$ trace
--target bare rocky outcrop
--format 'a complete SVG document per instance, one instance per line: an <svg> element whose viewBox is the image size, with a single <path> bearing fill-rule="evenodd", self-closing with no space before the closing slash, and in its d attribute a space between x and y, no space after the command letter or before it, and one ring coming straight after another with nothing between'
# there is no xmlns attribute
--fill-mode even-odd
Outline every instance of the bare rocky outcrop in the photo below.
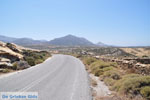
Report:
<svg viewBox="0 0 150 100"><path fill-rule="evenodd" d="M0 62L0 68L11 68L13 65L10 63L4 62Z"/></svg>
<svg viewBox="0 0 150 100"><path fill-rule="evenodd" d="M13 51L19 53L23 52L22 51L21 47L20 47L13 43L8 43L5 45Z"/></svg>
<svg viewBox="0 0 150 100"><path fill-rule="evenodd" d="M0 68L8 68L14 66L11 64L11 60L6 58L0 58Z"/></svg>
<svg viewBox="0 0 150 100"><path fill-rule="evenodd" d="M18 70L25 69L30 67L30 65L25 61L17 61L12 65Z"/></svg>
<svg viewBox="0 0 150 100"><path fill-rule="evenodd" d="M12 63L16 61L19 61L23 59L23 55L21 53L21 49L18 48L17 45L9 43L5 43L0 41L0 68L12 68L13 66L13 64Z"/></svg>
<svg viewBox="0 0 150 100"><path fill-rule="evenodd" d="M41 63L50 56L50 53L46 51L37 50L33 49L25 48L17 45L13 43L8 43L0 42L0 69L2 70L6 70L5 72L9 72L7 70L19 70L29 68L31 66L33 66L37 64Z"/></svg>
<svg viewBox="0 0 150 100"><path fill-rule="evenodd" d="M9 58L10 59L14 57L16 59L22 59L23 57L23 55L19 53L14 51L8 47L6 46L8 45L2 42L0 42L0 57ZM18 50L17 47L16 50ZM14 49L15 49L15 48L14 47Z"/></svg>

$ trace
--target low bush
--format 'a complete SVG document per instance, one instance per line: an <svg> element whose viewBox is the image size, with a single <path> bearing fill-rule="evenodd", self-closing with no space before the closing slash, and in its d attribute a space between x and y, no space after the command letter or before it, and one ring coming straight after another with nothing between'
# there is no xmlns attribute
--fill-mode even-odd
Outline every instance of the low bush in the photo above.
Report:
<svg viewBox="0 0 150 100"><path fill-rule="evenodd" d="M110 66L114 67L118 67L118 64L115 62L108 62Z"/></svg>
<svg viewBox="0 0 150 100"><path fill-rule="evenodd" d="M150 99L150 86L144 86L146 87L142 87L140 91L141 95L147 99Z"/></svg>
<svg viewBox="0 0 150 100"><path fill-rule="evenodd" d="M111 70L104 72L103 76L104 80L106 77L111 78L115 80L119 80L121 77L121 73L118 71L114 69L112 70Z"/></svg>
<svg viewBox="0 0 150 100"><path fill-rule="evenodd" d="M117 81L113 87L113 89L117 91L121 94L125 94L132 97L136 95L140 94L144 96L148 95L145 93L149 93L149 91L147 91L147 88L146 86L150 86L150 76L144 76L136 74L132 74L130 75L124 76L121 80ZM146 88L142 88L145 87L146 87Z"/></svg>
<svg viewBox="0 0 150 100"><path fill-rule="evenodd" d="M34 62L37 64L39 64L43 62L45 60L41 59L38 59Z"/></svg>
<svg viewBox="0 0 150 100"><path fill-rule="evenodd" d="M113 70L113 67L111 65L110 67L102 68L101 69L97 67L93 68L92 71L93 69L92 73L93 72L95 76L99 76L104 74L104 72L111 70Z"/></svg>
<svg viewBox="0 0 150 100"><path fill-rule="evenodd" d="M13 63L12 69L15 70L17 70L17 63Z"/></svg>
<svg viewBox="0 0 150 100"><path fill-rule="evenodd" d="M2 73L7 73L11 71L8 69L4 69L3 68Z"/></svg>
<svg viewBox="0 0 150 100"><path fill-rule="evenodd" d="M113 86L116 82L117 81L111 78L107 77L104 79L105 84L109 86Z"/></svg>
<svg viewBox="0 0 150 100"><path fill-rule="evenodd" d="M104 75L103 74L103 69L94 68L93 70L92 68L92 73L96 76Z"/></svg>
<svg viewBox="0 0 150 100"><path fill-rule="evenodd" d="M37 51L25 50L23 53L24 57L25 55L24 60L27 61L30 66L33 66L37 64L41 63L46 59L51 56L49 52L43 51Z"/></svg>
<svg viewBox="0 0 150 100"><path fill-rule="evenodd" d="M111 68L107 67L108 68L110 69L105 71L104 70L103 76L102 74L101 79L109 86L113 86L117 81L117 80L121 79L121 73L116 69L112 67L109 67Z"/></svg>
<svg viewBox="0 0 150 100"><path fill-rule="evenodd" d="M94 61L95 63L96 59L92 57L85 57L83 60L84 63L88 65L91 65Z"/></svg>
<svg viewBox="0 0 150 100"><path fill-rule="evenodd" d="M111 64L98 60L97 61L91 64L91 68L98 67L100 69L107 67L111 66L109 65Z"/></svg>
<svg viewBox="0 0 150 100"><path fill-rule="evenodd" d="M111 90L115 90L117 93L118 94L122 94L119 96L125 96L126 98L138 100L137 98L139 98L139 100L145 100L141 98L144 97L146 100L150 100L150 76L145 76L138 74L129 74L125 71L120 69L119 68L117 64L118 63L110 62L103 62L105 61L98 60L94 58L90 58L86 59L84 57L84 63L85 61L87 65L89 65L90 72L96 76L100 77L100 79L104 81L110 88ZM126 73L127 75L124 74Z"/></svg>
<svg viewBox="0 0 150 100"><path fill-rule="evenodd" d="M103 68L104 73L105 72L111 70L113 70L115 68L111 66L109 67Z"/></svg>
<svg viewBox="0 0 150 100"><path fill-rule="evenodd" d="M77 58L82 58L83 55L74 53L72 54L68 54L66 55L71 55Z"/></svg>
<svg viewBox="0 0 150 100"><path fill-rule="evenodd" d="M25 57L25 61L27 61L30 66L34 66L36 63L35 64L35 59L32 57Z"/></svg>
<svg viewBox="0 0 150 100"><path fill-rule="evenodd" d="M107 71L115 69L113 68L117 66L117 65L113 63L101 61L102 60L98 60L94 62L90 65L91 74L92 73L96 76L104 75L102 74Z"/></svg>

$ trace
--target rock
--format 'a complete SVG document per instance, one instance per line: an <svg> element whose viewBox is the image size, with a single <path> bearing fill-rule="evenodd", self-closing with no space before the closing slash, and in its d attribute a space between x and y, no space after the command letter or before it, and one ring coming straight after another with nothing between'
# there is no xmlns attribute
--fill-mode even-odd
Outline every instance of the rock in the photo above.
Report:
<svg viewBox="0 0 150 100"><path fill-rule="evenodd" d="M23 55L14 51L9 48L8 48L6 44L0 42L0 57L6 58L14 61L17 60L24 58L23 57ZM18 50L17 48L16 50Z"/></svg>
<svg viewBox="0 0 150 100"><path fill-rule="evenodd" d="M10 63L4 62L0 62L0 68L11 68L13 65Z"/></svg>
<svg viewBox="0 0 150 100"><path fill-rule="evenodd" d="M29 68L31 66L25 61L18 61L13 64L15 68L15 65L17 70Z"/></svg>
<svg viewBox="0 0 150 100"><path fill-rule="evenodd" d="M11 62L10 59L4 58L0 58L0 62L5 62L10 63Z"/></svg>
<svg viewBox="0 0 150 100"><path fill-rule="evenodd" d="M13 43L8 43L5 45L13 51L19 53L23 51L18 47L20 46L18 46Z"/></svg>
<svg viewBox="0 0 150 100"><path fill-rule="evenodd" d="M123 60L115 59L110 58L112 59L105 57L102 58L102 56L100 59L106 62L116 62L122 69L127 70L131 72L133 72L139 74L146 75L150 75L150 65L149 64L145 64L144 62L144 64L142 63L137 61L137 59L130 59L132 58ZM140 59L138 58L139 61L142 60L144 59Z"/></svg>
<svg viewBox="0 0 150 100"><path fill-rule="evenodd" d="M1 40L0 42L0 46L4 47L6 44L7 43L2 42Z"/></svg>
<svg viewBox="0 0 150 100"><path fill-rule="evenodd" d="M21 52L21 48L20 50L19 47L17 45L10 43L5 43L0 41L0 68L9 68L7 69L12 68L13 68L13 64L12 63L16 61L18 61L22 59L23 59L23 55L19 52Z"/></svg>

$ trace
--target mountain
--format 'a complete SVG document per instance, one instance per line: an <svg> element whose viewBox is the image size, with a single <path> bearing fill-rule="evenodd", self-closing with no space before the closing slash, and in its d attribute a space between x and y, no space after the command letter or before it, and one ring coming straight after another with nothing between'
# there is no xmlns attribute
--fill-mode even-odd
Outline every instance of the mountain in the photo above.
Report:
<svg viewBox="0 0 150 100"><path fill-rule="evenodd" d="M7 42L11 42L16 40L17 38L8 37L6 36L0 35L0 41Z"/></svg>
<svg viewBox="0 0 150 100"><path fill-rule="evenodd" d="M68 35L63 37L62 37L54 39L54 40L49 41L49 44L53 45L66 46L92 46L96 45L84 38L78 37L72 35Z"/></svg>
<svg viewBox="0 0 150 100"><path fill-rule="evenodd" d="M20 45L24 45L22 46L27 45L32 45L39 44L43 44L49 41L43 40L34 40L30 38L16 38L4 36L0 35L0 41L6 42L13 43Z"/></svg>
<svg viewBox="0 0 150 100"><path fill-rule="evenodd" d="M21 38L17 39L11 42L18 44L19 45L34 45L39 44L43 44L47 41L39 40L34 40L30 38Z"/></svg>
<svg viewBox="0 0 150 100"><path fill-rule="evenodd" d="M96 46L96 45L84 38L71 35L69 35L62 37L54 39L50 41L42 40L36 40L29 38L14 38L0 35L0 41L6 42L13 43L24 46L40 45L46 45L44 44L48 45L52 45L63 46Z"/></svg>
<svg viewBox="0 0 150 100"><path fill-rule="evenodd" d="M106 47L109 46L101 42L99 42L95 45L102 47Z"/></svg>

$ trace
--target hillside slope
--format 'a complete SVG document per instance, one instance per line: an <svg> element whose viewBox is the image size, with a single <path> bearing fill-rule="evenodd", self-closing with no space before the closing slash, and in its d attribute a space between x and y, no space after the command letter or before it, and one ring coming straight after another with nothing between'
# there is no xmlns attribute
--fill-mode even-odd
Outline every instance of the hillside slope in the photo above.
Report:
<svg viewBox="0 0 150 100"><path fill-rule="evenodd" d="M53 45L67 46L94 46L94 44L86 39L84 38L77 37L72 35L67 35L67 36L59 38L57 38L53 40L52 39L49 43Z"/></svg>
<svg viewBox="0 0 150 100"><path fill-rule="evenodd" d="M146 56L150 57L150 48L146 47L148 48L144 47L146 48L119 48L122 50L127 53L140 57L142 57Z"/></svg>
<svg viewBox="0 0 150 100"><path fill-rule="evenodd" d="M36 64L42 63L46 58L50 56L50 53L46 51L35 50L22 47L12 43L5 43L0 41L0 73L9 72L11 70L16 70L28 68L28 67L33 66Z"/></svg>

